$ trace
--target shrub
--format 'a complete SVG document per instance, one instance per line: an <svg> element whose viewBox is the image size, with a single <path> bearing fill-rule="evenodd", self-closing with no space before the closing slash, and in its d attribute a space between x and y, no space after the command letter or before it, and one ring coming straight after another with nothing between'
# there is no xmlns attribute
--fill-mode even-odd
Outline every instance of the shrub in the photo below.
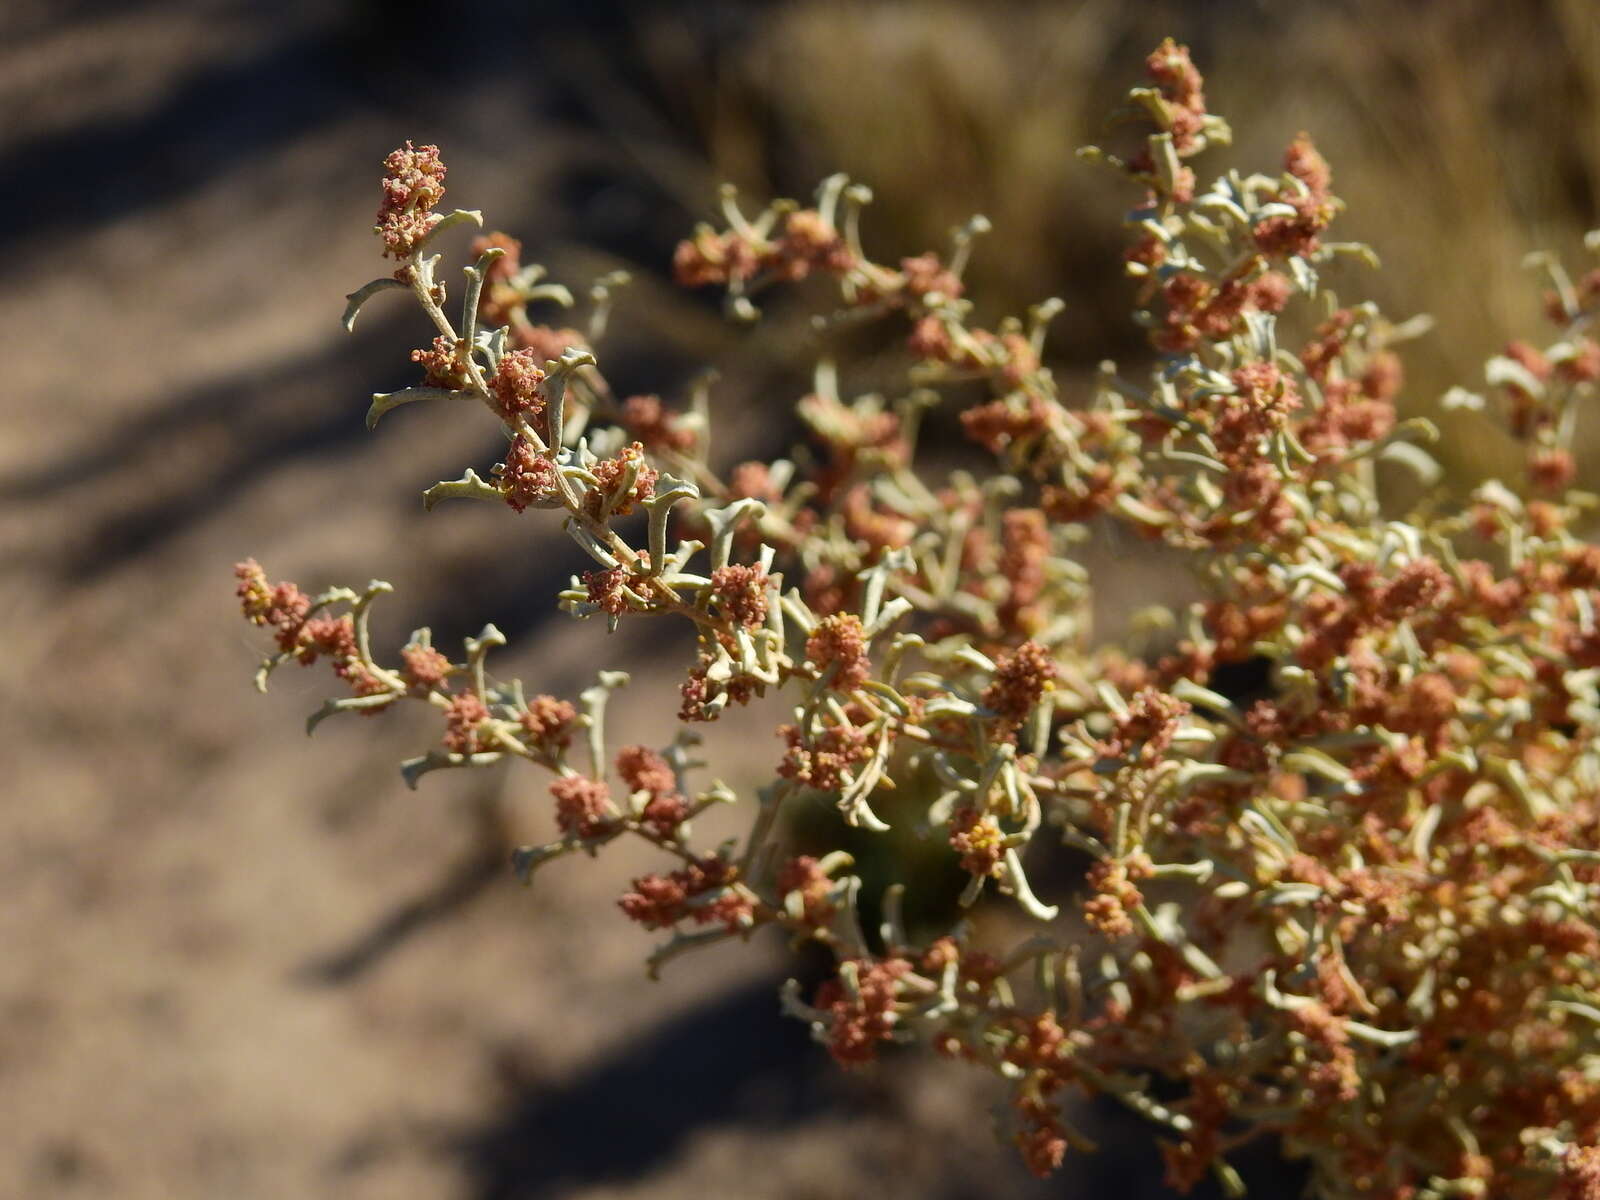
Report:
<svg viewBox="0 0 1600 1200"><path fill-rule="evenodd" d="M245 615L276 638L258 681L283 663L326 660L349 690L311 718L420 702L439 710L441 743L402 768L412 786L426 772L527 759L546 770L560 839L515 851L518 873L629 837L657 846L665 863L619 899L625 917L667 935L648 965L771 926L832 952L836 970L810 997L791 982L782 1001L846 1067L871 1062L887 1043L919 1041L1011 1081L1013 1139L1041 1175L1082 1144L1060 1106L1070 1088L1117 1098L1161 1130L1170 1185L1185 1192L1210 1172L1238 1192L1228 1152L1263 1133L1277 1136L1325 1197L1600 1197L1600 745L1600 551L1574 533L1595 498L1574 490L1573 425L1600 380L1600 269L1573 281L1548 260L1553 346L1515 342L1489 364L1485 394L1456 389L1447 406L1496 409L1527 449L1524 480L1484 483L1459 503L1438 492L1428 421L1398 419L1399 344L1422 328L1332 297L1322 274L1370 251L1328 237L1340 209L1329 167L1305 134L1291 142L1278 175L1227 173L1203 188L1189 162L1229 138L1185 49L1165 42L1121 114L1127 148L1085 151L1143 188L1125 261L1158 362L1139 383L1108 365L1071 405L1042 359L1053 301L987 329L976 323L961 280L981 219L957 231L951 253L875 263L859 236L866 189L832 177L811 209L778 202L752 217L724 195L725 226L701 226L674 256L683 285L725 288L731 314L749 320L764 289L819 276L841 300L823 328L894 322L904 329L902 394L849 398L830 359L795 409L811 440L786 460L716 467L706 412L612 393L594 355L605 303L587 334L536 322L537 305L567 298L501 233L477 240L457 321L447 315L432 238L477 213L437 214L446 170L433 146L390 155L377 229L399 269L350 296L346 324L380 291L408 291L434 325L418 386L373 398L368 424L410 401L478 402L504 427L504 460L424 493L551 512L594 563L558 597L567 612L607 623L672 613L696 629L697 654L680 689L682 732L667 748L615 744L602 722L606 698L627 676L607 671L575 704L491 675L492 625L452 660L419 629L388 663L373 655L366 617L386 584L307 595L248 561L236 568ZM935 886L906 865L881 895L867 893L848 853L801 854L785 831L784 810L821 796L866 834L913 824L965 879L960 908L999 895L1037 929L1009 947L966 920L936 930L907 925L906 887ZM1081 542L1109 522L1188 564L1199 590L1161 653L1136 654L1091 640ZM790 712L744 839L710 850L691 836L695 816L740 798L721 783L696 788L693 726L774 692ZM922 417L948 401L984 470L916 467ZM1066 915L1029 882L1053 843L1083 855L1085 897ZM1233 685L1253 665L1264 686Z"/></svg>

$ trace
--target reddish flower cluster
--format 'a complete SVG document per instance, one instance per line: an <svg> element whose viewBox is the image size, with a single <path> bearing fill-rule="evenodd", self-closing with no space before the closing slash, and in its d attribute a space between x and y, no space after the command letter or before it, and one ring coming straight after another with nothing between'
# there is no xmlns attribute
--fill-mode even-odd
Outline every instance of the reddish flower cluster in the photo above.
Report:
<svg viewBox="0 0 1600 1200"><path fill-rule="evenodd" d="M818 929L826 928L835 916L836 908L830 898L833 883L816 858L802 855L790 859L778 870L775 886L781 896L798 896L802 924Z"/></svg>
<svg viewBox="0 0 1600 1200"><path fill-rule="evenodd" d="M777 504L781 499L781 492L773 482L769 465L758 461L749 461L738 464L730 471L728 477L729 499L754 498L769 504Z"/></svg>
<svg viewBox="0 0 1600 1200"><path fill-rule="evenodd" d="M1168 38L1146 58L1146 70L1166 103L1167 127L1172 136L1174 149L1181 157L1192 151L1206 115L1206 105L1201 74L1192 62L1188 48Z"/></svg>
<svg viewBox="0 0 1600 1200"><path fill-rule="evenodd" d="M918 318L914 321L906 342L907 350L918 359L939 362L952 362L956 356L955 345L945 318L937 314L929 313Z"/></svg>
<svg viewBox="0 0 1600 1200"><path fill-rule="evenodd" d="M873 406L846 405L834 397L811 394L801 398L795 408L814 436L828 451L832 459L831 469L822 481L830 490L859 464L877 461L899 463L904 461L905 446L898 414Z"/></svg>
<svg viewBox="0 0 1600 1200"><path fill-rule="evenodd" d="M685 287L696 287L748 280L755 274L760 264L760 259L748 240L733 231L720 235L708 227L702 227L694 236L679 243L672 258L676 282Z"/></svg>
<svg viewBox="0 0 1600 1200"><path fill-rule="evenodd" d="M1149 859L1141 854L1121 860L1099 860L1088 869L1087 880L1094 895L1084 905L1084 917L1087 924L1107 937L1115 939L1131 935L1135 930L1130 910L1137 909L1143 902L1143 897L1134 880L1149 875Z"/></svg>
<svg viewBox="0 0 1600 1200"><path fill-rule="evenodd" d="M352 619L346 614L337 617L327 616L312 617L306 620L300 631L296 656L303 665L309 665L321 657L333 658L337 664L346 663L357 656L356 637Z"/></svg>
<svg viewBox="0 0 1600 1200"><path fill-rule="evenodd" d="M708 676L712 661L703 656L691 670L680 690L682 702L678 719L686 722L715 720L721 709L712 702L724 697L727 701L741 706L763 692L764 684L760 681L736 672L729 678L714 682Z"/></svg>
<svg viewBox="0 0 1600 1200"><path fill-rule="evenodd" d="M587 600L609 615L618 616L629 609L626 589L629 578L628 573L619 567L603 570L587 572L580 578L587 591Z"/></svg>
<svg viewBox="0 0 1600 1200"><path fill-rule="evenodd" d="M918 963L922 972L935 976L942 975L950 966L955 966L962 983L972 985L980 991L986 991L1005 973L1002 964L991 955L978 950L966 949L952 936L946 935L931 941Z"/></svg>
<svg viewBox="0 0 1600 1200"><path fill-rule="evenodd" d="M1391 578L1384 579L1370 563L1350 563L1340 568L1339 578L1346 591L1342 594L1321 593L1309 599L1306 606L1307 635L1299 646L1299 659L1306 667L1317 668L1337 656L1348 652L1358 637L1369 630L1386 627L1424 611L1438 608L1455 590L1450 575L1434 558L1423 556L1398 569Z"/></svg>
<svg viewBox="0 0 1600 1200"><path fill-rule="evenodd" d="M1308 1102L1313 1105L1349 1103L1359 1095L1359 1078L1355 1058L1346 1024L1321 1004L1311 1003L1296 1008L1291 1015L1292 1025L1302 1036L1315 1061L1301 1076L1309 1093Z"/></svg>
<svg viewBox="0 0 1600 1200"><path fill-rule="evenodd" d="M1266 271L1256 276L1231 275L1218 284L1213 284L1197 275L1187 272L1173 273L1161 286L1160 293L1165 305L1160 326L1151 332L1151 341L1158 349L1171 354L1188 353L1203 342L1223 340L1242 330L1244 314L1252 312L1277 313L1283 310L1291 294L1291 285L1285 277L1273 271Z"/></svg>
<svg viewBox="0 0 1600 1200"><path fill-rule="evenodd" d="M623 748L616 758L617 771L634 794L643 793L648 799L640 815L641 823L662 840L671 840L677 837L679 827L688 815L688 805L677 789L676 777L670 765L661 755L643 746L636 745Z"/></svg>
<svg viewBox="0 0 1600 1200"><path fill-rule="evenodd" d="M312 601L294 583L285 581L270 585L260 565L252 558L235 564L236 590L244 616L254 625L272 627L279 652L309 666L322 657L331 660L335 675L347 682L356 696L376 696L390 690L361 660L354 625L349 616L311 616Z"/></svg>
<svg viewBox="0 0 1600 1200"><path fill-rule="evenodd" d="M533 353L538 361L555 361L561 359L568 349L588 350L588 344L583 334L573 328L531 324L524 320L512 326L517 344Z"/></svg>
<svg viewBox="0 0 1600 1200"><path fill-rule="evenodd" d="M1556 364L1558 373L1570 383L1591 383L1600 380L1600 344L1589 338L1580 336L1575 339L1573 353Z"/></svg>
<svg viewBox="0 0 1600 1200"><path fill-rule="evenodd" d="M1031 385L1040 365L1038 356L1030 339L1014 331L997 334L981 328L969 328L958 332L950 313L928 313L916 319L907 343L908 349L919 358L946 365L955 373L986 377L995 393L1003 393ZM967 430L974 440L986 441L981 426ZM998 424L998 410L990 408L991 420ZM998 430L991 437L1001 436Z"/></svg>
<svg viewBox="0 0 1600 1200"><path fill-rule="evenodd" d="M311 602L294 583L284 582L274 585L269 584L262 568L253 558L234 565L234 573L239 582L236 589L244 615L253 625L274 627L278 648L287 654L295 651Z"/></svg>
<svg viewBox="0 0 1600 1200"><path fill-rule="evenodd" d="M950 823L949 843L960 856L962 869L976 876L995 877L999 874L1004 853L1004 834L993 815L979 812L976 808L965 806L953 813Z"/></svg>
<svg viewBox="0 0 1600 1200"><path fill-rule="evenodd" d="M964 293L964 286L961 280L950 271L935 253L927 252L919 256L902 258L901 263L901 274L903 278L903 292L919 301L930 294L936 294L948 300L958 299Z"/></svg>
<svg viewBox="0 0 1600 1200"><path fill-rule="evenodd" d="M1554 1200L1600 1200L1600 1146L1583 1146L1573 1145L1567 1151L1564 1158Z"/></svg>
<svg viewBox="0 0 1600 1200"><path fill-rule="evenodd" d="M546 694L539 694L532 698L518 715L518 722L525 737L530 741L551 750L563 749L570 743L577 712L571 703Z"/></svg>
<svg viewBox="0 0 1600 1200"><path fill-rule="evenodd" d="M869 558L876 558L888 551L901 548L909 544L916 531L915 523L910 519L876 503L867 488L859 486L849 490L844 500L843 511L845 529L850 538L862 544Z"/></svg>
<svg viewBox="0 0 1600 1200"><path fill-rule="evenodd" d="M480 321L491 328L512 324L525 308L525 300L511 282L521 269L522 241L502 232L494 231L473 239L470 250L472 257L479 258L491 249L498 249L503 253L488 266L479 305Z"/></svg>
<svg viewBox="0 0 1600 1200"><path fill-rule="evenodd" d="M403 147L390 153L383 164L387 173L382 182L383 198L373 231L384 240L384 254L399 259L408 258L439 219L432 211L445 194L443 182L447 169L440 159L437 146L427 145L416 149L409 140Z"/></svg>
<svg viewBox="0 0 1600 1200"><path fill-rule="evenodd" d="M508 505L519 513L531 506L541 505L554 497L557 489L556 468L547 456L539 454L528 440L519 435L510 442L503 461L493 469L492 474Z"/></svg>
<svg viewBox="0 0 1600 1200"><path fill-rule="evenodd" d="M836 275L849 271L855 261L841 234L814 209L801 209L789 214L784 223L783 234L766 264L782 279L797 280L805 278L813 269Z"/></svg>
<svg viewBox="0 0 1600 1200"><path fill-rule="evenodd" d="M1508 423L1514 436L1526 442L1526 471L1529 484L1536 491L1552 496L1561 494L1577 480L1577 464L1560 431L1564 412L1569 411L1574 400L1592 393L1592 383L1600 377L1600 346L1585 336L1569 337L1546 353L1521 340L1514 340L1504 348L1503 357L1520 370L1502 371L1500 381Z"/></svg>
<svg viewBox="0 0 1600 1200"><path fill-rule="evenodd" d="M1239 368L1229 375L1235 390L1235 395L1222 397L1217 411L1212 414L1212 437L1217 447L1219 460L1226 464L1241 462L1246 455L1258 450L1262 439L1285 428L1289 415L1301 407L1302 402L1294 382L1274 363L1262 362Z"/></svg>
<svg viewBox="0 0 1600 1200"><path fill-rule="evenodd" d="M1026 1167L1038 1178L1046 1178L1062 1165L1068 1145L1064 1132L1064 1127L1053 1107L1046 1103L1038 1102L1019 1107L1026 1122L1014 1139Z"/></svg>
<svg viewBox="0 0 1600 1200"><path fill-rule="evenodd" d="M586 510L597 517L604 511L620 516L630 515L636 505L652 498L659 472L644 460L644 446L634 441L611 458L595 464L591 471L598 483L589 489L585 498Z"/></svg>
<svg viewBox="0 0 1600 1200"><path fill-rule="evenodd" d="M1327 464L1341 461L1353 447L1383 438L1392 430L1396 420L1394 400L1403 385L1403 373L1398 357L1384 350L1372 355L1358 378L1329 378L1332 368L1346 350L1351 317L1349 310L1340 310L1318 329L1318 339L1301 352L1309 376L1321 385L1322 405L1303 420L1296 431L1302 446Z"/></svg>
<svg viewBox="0 0 1600 1200"><path fill-rule="evenodd" d="M531 281L518 279L524 268L520 260L522 245L517 239L499 231L474 239L470 252L476 258L492 248L504 251L488 268L479 304L480 325L485 328L505 327L509 331L511 344L517 349L529 351L537 364L559 359L568 348L587 349L587 341L579 331L566 328L558 329L531 321L528 315Z"/></svg>
<svg viewBox="0 0 1600 1200"><path fill-rule="evenodd" d="M1058 669L1048 650L1040 643L1030 640L1000 657L991 682L981 695L983 705L999 715L1002 725L1010 729L1020 724L1053 686Z"/></svg>
<svg viewBox="0 0 1600 1200"><path fill-rule="evenodd" d="M703 925L718 923L732 932L745 928L753 921L754 910L751 900L736 884L738 873L733 865L714 855L708 855L664 876L653 874L633 880L633 889L620 898L618 905L628 917L649 930L668 928L685 919Z"/></svg>
<svg viewBox="0 0 1600 1200"><path fill-rule="evenodd" d="M810 737L799 726L788 724L779 726L777 732L787 743L787 751L778 768L779 775L825 792L837 792L845 786L854 770L866 761L873 751L870 736L865 727L852 723L830 723ZM846 709L847 715L856 716L853 705Z"/></svg>
<svg viewBox="0 0 1600 1200"><path fill-rule="evenodd" d="M1017 508L1008 510L1002 520L1002 550L998 565L999 572L1008 584L1007 595L997 611L1003 630L1031 635L1037 632L1042 623L1040 604L1046 589L1045 565L1052 551L1046 513L1038 509Z"/></svg>
<svg viewBox="0 0 1600 1200"><path fill-rule="evenodd" d="M1560 494L1573 484L1577 476L1577 463L1571 451L1561 447L1538 447L1530 452L1527 468L1529 482L1538 491L1548 494Z"/></svg>
<svg viewBox="0 0 1600 1200"><path fill-rule="evenodd" d="M1309 136L1302 132L1291 143L1285 154L1285 171L1296 183L1279 188L1277 201L1293 209L1293 215L1275 215L1266 217L1255 225L1254 238L1257 246L1270 257L1279 259L1312 254L1319 248L1319 235L1327 228L1338 208L1330 192L1331 172L1325 160L1316 150Z"/></svg>
<svg viewBox="0 0 1600 1200"><path fill-rule="evenodd" d="M521 349L508 352L500 358L494 374L488 381L489 390L495 401L499 415L510 424L521 418L534 421L543 413L546 405L543 384L546 377L539 356L532 350Z"/></svg>
<svg viewBox="0 0 1600 1200"><path fill-rule="evenodd" d="M878 1044L893 1037L898 1018L896 1007L902 980L911 972L912 964L901 957L878 960L854 959L841 963L841 967L853 967L856 975L854 988L849 987L839 978L826 981L819 987L813 1006L825 1013L828 1031L828 1049L836 1061L847 1067L862 1066L876 1058Z"/></svg>
<svg viewBox="0 0 1600 1200"><path fill-rule="evenodd" d="M481 734L481 726L491 717L488 708L475 692L467 691L452 697L445 711L446 729L442 740L446 748L452 752L467 755L478 753L490 748Z"/></svg>
<svg viewBox="0 0 1600 1200"><path fill-rule="evenodd" d="M495 249L501 251L501 255L490 264L485 274L486 286L509 281L522 270L521 258L522 241L501 231L492 231L487 234L475 237L470 245L470 253L473 258L481 258L488 250ZM484 311L483 315L489 318L490 312Z"/></svg>
<svg viewBox="0 0 1600 1200"><path fill-rule="evenodd" d="M960 420L964 435L993 454L1000 454L1013 447L1020 451L1027 448L1048 432L1052 413L1049 404L1040 396L1030 393L1022 395L1011 395L961 411Z"/></svg>
<svg viewBox="0 0 1600 1200"><path fill-rule="evenodd" d="M451 661L439 651L430 646L410 644L401 649L403 667L402 674L409 686L424 691L431 690L443 683L452 669Z"/></svg>
<svg viewBox="0 0 1600 1200"><path fill-rule="evenodd" d="M859 616L851 613L836 613L825 617L816 625L806 642L806 656L822 673L834 668L830 680L831 686L841 692L852 692L870 677L871 668L865 631Z"/></svg>
<svg viewBox="0 0 1600 1200"><path fill-rule="evenodd" d="M748 281L764 270L776 279L801 280L814 269L837 275L850 270L855 260L839 233L814 210L792 211L785 220L782 235L770 241L736 229L720 235L706 226L678 245L672 260L678 283L690 287Z"/></svg>
<svg viewBox="0 0 1600 1200"><path fill-rule="evenodd" d="M752 629L761 627L766 622L768 614L768 592L772 581L760 567L735 565L717 568L711 575L712 593L722 610L736 625Z"/></svg>
<svg viewBox="0 0 1600 1200"><path fill-rule="evenodd" d="M457 340L441 336L435 338L430 349L416 349L411 352L410 360L424 368L423 385L454 390L464 390L472 386L462 353L462 348Z"/></svg>
<svg viewBox="0 0 1600 1200"><path fill-rule="evenodd" d="M1129 700L1124 711L1113 716L1110 734L1095 745L1101 759L1128 759L1152 765L1167 753L1184 717L1192 710L1188 703L1152 688L1146 688Z"/></svg>
<svg viewBox="0 0 1600 1200"><path fill-rule="evenodd" d="M648 450L686 452L693 449L696 443L696 436L692 429L686 428L679 417L664 408L659 397L654 395L635 395L627 398L623 403L620 423Z"/></svg>
<svg viewBox="0 0 1600 1200"><path fill-rule="evenodd" d="M1041 506L1051 521L1066 524L1087 521L1109 510L1123 490L1113 468L1101 462L1064 485L1046 485L1041 492Z"/></svg>
<svg viewBox="0 0 1600 1200"><path fill-rule="evenodd" d="M614 815L609 790L604 782L579 775L557 777L550 785L550 791L556 802L557 824L564 834L570 837L583 839L596 837L605 834Z"/></svg>

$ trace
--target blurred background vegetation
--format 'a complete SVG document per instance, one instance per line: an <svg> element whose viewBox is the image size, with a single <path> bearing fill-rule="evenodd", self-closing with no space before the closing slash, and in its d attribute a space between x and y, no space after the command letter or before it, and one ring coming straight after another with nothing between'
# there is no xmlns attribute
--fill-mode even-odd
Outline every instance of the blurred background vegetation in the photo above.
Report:
<svg viewBox="0 0 1600 1200"><path fill-rule="evenodd" d="M614 25L592 16L552 62L587 137L574 165L579 204L572 239L656 270L687 219L708 213L715 183L731 179L749 196L808 195L818 179L838 169L870 184L877 196L867 227L885 258L945 245L948 229L978 211L996 224L975 260L972 289L993 313L1018 312L1044 295L1070 301L1052 344L1061 362L1082 365L1141 353L1126 317L1127 288L1116 277L1125 194L1071 153L1096 137L1147 48L1167 32L1190 44L1207 78L1212 107L1234 122L1236 145L1200 161L1199 170L1277 170L1288 139L1307 128L1335 167L1336 190L1350 205L1338 234L1378 248L1382 272L1345 272L1335 285L1352 298L1375 298L1394 319L1428 312L1437 327L1410 355L1410 406L1425 412L1451 384L1479 384L1483 359L1516 333L1538 336L1542 276L1520 266L1529 250L1550 249L1577 263L1600 196L1600 20L1589 0L1548 0L1512 6L1480 0L1414 5L1358 0L1332 4L1236 3L846 3L807 0L761 6L699 6L697 16L627 4ZM1494 450L1477 437L1452 448L1463 472L1504 468Z"/></svg>
<svg viewBox="0 0 1600 1200"><path fill-rule="evenodd" d="M736 338L709 297L685 297L666 282L671 249L730 179L751 197L802 196L837 169L872 185L867 239L883 259L943 246L948 229L978 211L995 222L970 275L983 321L1061 295L1050 357L1070 389L1103 358L1142 361L1119 265L1126 195L1113 177L1074 158L1161 36L1188 41L1237 143L1197 164L1275 170L1288 139L1307 128L1330 159L1347 212L1335 232L1375 245L1385 269L1339 268L1334 288L1437 323L1408 353L1405 407L1423 415L1512 336L1542 337L1539 279L1519 263L1534 248L1578 258L1581 232L1600 223L1600 17L1592 0L1123 3L553 2L10 0L0 18L0 172L7 204L0 320L12 335L0 452L0 598L12 636L0 667L7 793L0 824L0 1193L19 1195L443 1196L912 1195L1156 1195L1153 1159L1136 1129L1096 1117L1111 1150L1034 1186L990 1143L979 1080L921 1061L872 1078L841 1078L775 1009L778 951L708 958L656 988L640 979L645 942L609 910L639 860L553 875L530 896L508 885L506 847L548 831L536 781L446 780L407 796L392 767L433 730L397 719L296 737L321 683L291 677L266 701L247 691L255 650L230 609L227 564L247 552L308 584L385 575L401 589L381 620L390 639L426 621L447 641L492 620L521 639L505 663L548 690L576 692L598 665L635 671L617 716L647 742L671 731L658 697L677 674L683 648L546 619L573 557L556 534L498 511L417 512L419 489L493 457L493 431L449 411L403 413L373 439L361 427L366 395L410 381L404 351L424 337L417 315L374 307L353 339L336 328L341 296L380 268L370 227L381 155L407 137L443 145L455 203L481 208L572 286L620 265L635 273L601 351L616 385L681 402L694 369L718 359L717 435L733 454L778 451L812 351L797 305L775 304L764 326ZM1456 486L1512 465L1484 418L1450 414L1441 452ZM777 756L763 729L719 730L730 775L753 779ZM1268 1152L1255 1173L1264 1196L1292 1194Z"/></svg>

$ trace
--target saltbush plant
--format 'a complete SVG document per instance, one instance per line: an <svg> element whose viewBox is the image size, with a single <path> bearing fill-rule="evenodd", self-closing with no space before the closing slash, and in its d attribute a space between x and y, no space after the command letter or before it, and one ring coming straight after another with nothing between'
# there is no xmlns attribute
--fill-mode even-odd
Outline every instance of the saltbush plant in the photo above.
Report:
<svg viewBox="0 0 1600 1200"><path fill-rule="evenodd" d="M821 331L885 322L903 327L904 386L893 396L848 394L849 364L825 359L796 411L809 439L786 460L718 464L703 394L688 411L611 392L595 353L605 306L585 334L539 322L540 306L571 301L501 233L478 239L459 304L448 301L432 239L478 213L438 213L446 170L434 146L389 155L376 233L399 269L351 295L345 323L382 291L408 292L433 324L417 387L373 397L368 423L417 400L487 407L507 439L500 463L430 487L424 501L481 500L559 523L594 563L557 598L563 610L607 624L670 613L694 627L697 651L679 690L681 734L667 747L625 744L603 722L606 698L627 676L609 671L572 703L491 673L492 625L451 658L420 629L387 660L369 644L368 610L387 584L307 594L247 561L236 569L244 614L276 639L258 682L284 663L325 661L348 689L311 718L420 703L438 710L440 743L402 767L412 786L428 771L530 762L547 771L559 840L514 852L519 874L631 837L656 846L664 863L618 900L624 917L662 935L650 971L683 953L773 927L832 953L832 978L781 998L844 1066L870 1063L888 1043L918 1041L1010 1081L1009 1136L1040 1175L1091 1143L1062 1114L1071 1090L1114 1097L1159 1129L1171 1187L1186 1192L1209 1173L1240 1193L1228 1153L1258 1136L1274 1135L1323 1197L1600 1197L1600 551L1574 534L1595 499L1574 489L1573 428L1600 380L1600 269L1573 280L1548 259L1553 345L1512 344L1490 363L1482 391L1453 390L1445 407L1496 412L1526 449L1526 476L1449 500L1426 450L1435 427L1396 416L1401 342L1424 328L1333 297L1323 275L1371 252L1328 236L1340 209L1329 165L1302 134L1273 175L1226 172L1203 186L1190 161L1230 139L1184 47L1165 42L1118 116L1122 147L1084 150L1141 188L1125 261L1157 361L1137 380L1110 365L1067 398L1043 358L1053 300L987 329L975 322L962 277L981 219L956 232L952 252L877 263L861 243L864 187L829 178L811 209L780 201L751 216L726 192L723 226L702 225L674 256L681 284L725 289L730 315L753 321L758 293L812 276L837 289ZM911 825L967 880L952 910L1005 903L1019 918L927 929L905 919L916 870L869 895L849 853L799 854L786 813L823 798L864 838ZM1091 640L1083 541L1110 522L1190 567L1200 599L1167 619L1164 647L1137 652ZM694 726L769 694L783 697L770 781L748 798L700 775ZM918 466L919 427L937 405L951 405L982 469ZM1078 901L1046 904L1026 869L1063 843L1088 864ZM747 835L711 848L690 834L696 816L724 803L750 809ZM991 941L1024 921L1035 928L1014 945Z"/></svg>

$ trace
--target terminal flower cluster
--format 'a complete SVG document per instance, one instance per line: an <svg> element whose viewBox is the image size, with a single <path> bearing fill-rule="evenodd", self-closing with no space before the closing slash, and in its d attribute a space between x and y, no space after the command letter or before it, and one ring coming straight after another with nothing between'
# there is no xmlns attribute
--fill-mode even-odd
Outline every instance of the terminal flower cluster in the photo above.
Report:
<svg viewBox="0 0 1600 1200"><path fill-rule="evenodd" d="M1083 151L1135 185L1125 262L1153 365L1065 387L1045 361L1055 301L985 324L963 280L983 219L956 230L949 250L878 263L861 238L867 189L834 176L809 208L781 201L752 216L725 190L722 223L699 227L673 258L681 284L724 290L731 316L755 320L757 298L803 278L832 292L824 333L876 322L895 333L904 387L852 395L850 361L831 351L794 407L809 443L780 461L723 463L711 438L710 394L616 396L597 360L617 276L598 282L583 332L538 316L575 302L501 232L479 238L451 308L434 238L477 213L437 214L445 171L434 146L390 155L376 232L399 269L350 295L346 324L379 293L406 290L432 325L415 387L372 397L369 425L411 401L478 405L504 433L502 458L426 489L425 504L472 499L559 524L593 562L555 601L608 627L654 615L685 620L697 637L678 695L684 727L668 746L609 745L606 699L629 678L610 670L574 701L527 691L490 671L493 625L450 656L421 628L389 658L374 653L367 615L387 584L308 594L248 561L236 568L241 609L273 642L259 681L286 664L326 662L343 687L310 720L419 702L438 711L437 744L402 766L406 778L527 760L546 772L553 840L515 851L518 873L641 838L661 859L618 899L622 916L662 938L648 965L769 928L832 952L835 970L811 995L792 983L781 999L843 1065L857 1068L915 1041L1007 1081L1009 1138L1041 1175L1091 1147L1063 1101L1074 1092L1112 1096L1152 1123L1176 1193L1210 1176L1238 1195L1230 1154L1263 1135L1308 1164L1317 1196L1421 1200L1600 1196L1600 550L1579 537L1595 498L1575 490L1574 434L1600 392L1600 268L1572 277L1547 257L1549 344L1515 341L1445 407L1495 414L1525 450L1525 472L1452 500L1426 447L1438 430L1400 415L1403 343L1425 329L1333 295L1373 254L1335 238L1335 172L1303 133L1270 171L1200 177L1194 163L1230 138L1186 49L1167 41L1152 54L1105 147ZM1081 542L1101 532L1159 546L1193 573L1195 601L1177 611L1141 613L1138 651L1094 636ZM912 863L869 896L849 854L796 845L790 816L822 803L868 835L915 828L963 879L949 925L908 923L906 895L943 887ZM702 772L694 726L758 702L779 706L768 782L748 798ZM956 409L974 466L938 470L917 453L923 416L936 404ZM714 804L748 808L748 835L712 848L695 839L694 820ZM1387 484L1409 478L1417 509L1399 511Z"/></svg>

